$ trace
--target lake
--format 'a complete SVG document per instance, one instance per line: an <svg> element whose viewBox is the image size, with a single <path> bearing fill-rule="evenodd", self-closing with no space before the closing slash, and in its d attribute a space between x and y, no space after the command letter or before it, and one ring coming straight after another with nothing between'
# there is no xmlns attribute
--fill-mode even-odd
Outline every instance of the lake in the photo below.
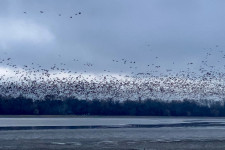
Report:
<svg viewBox="0 0 225 150"><path fill-rule="evenodd" d="M0 117L0 149L70 149L147 149L202 149L200 148L209 149L224 149L225 135L225 118L205 118L161 117L81 117L61 117L35 117L29 116L31 117Z"/></svg>

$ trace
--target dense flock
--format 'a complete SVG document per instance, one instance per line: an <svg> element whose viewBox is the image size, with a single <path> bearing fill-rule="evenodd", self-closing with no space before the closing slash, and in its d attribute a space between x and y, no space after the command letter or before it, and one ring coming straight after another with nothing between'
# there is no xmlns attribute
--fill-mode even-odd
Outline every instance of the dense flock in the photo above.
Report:
<svg viewBox="0 0 225 150"><path fill-rule="evenodd" d="M119 66L126 65L131 69L123 73L119 73L113 72L108 68L100 73L93 73L89 72L88 68L92 68L94 71L95 63L79 63L80 59L72 59L71 61L80 65L81 66L86 66L86 69L78 72L68 68L64 62L57 63L60 65L54 64L48 68L34 62L22 66L13 63L13 58L4 56L0 58L1 71L0 74L0 94L4 97L15 97L22 96L34 99L44 99L47 95L53 98L62 99L69 97L83 99L100 99L131 100L158 99L174 100L181 99L215 99L222 100L225 96L225 74L222 69L218 69L217 66L209 64L208 59L216 51L206 52L206 57L201 62L201 66L199 66L198 70L191 71L190 66L195 64L192 62L188 63L184 69L180 71L175 71L168 69L159 72L160 65L156 64L151 64L151 67L145 72L135 72L134 68L138 68L138 62L125 59L112 59L111 62L119 64ZM222 60L225 56L221 54L221 58L216 60L221 60L219 63L222 64ZM145 67L149 67L148 63ZM161 56L156 56L156 59Z"/></svg>
<svg viewBox="0 0 225 150"><path fill-rule="evenodd" d="M198 64L194 64L197 62L189 62L180 70L168 68L162 70L161 68L166 68L160 64L160 56L155 56L155 63L144 64L137 61L135 59L131 60L125 58L115 58L111 60L111 64L117 64L121 68L126 65L126 70L123 72L116 72L110 69L110 67L97 73L92 71L95 70L95 62L90 62L82 63L79 59L75 58L69 61L79 64L82 69L85 65L85 70L81 71L77 71L69 68L65 62L58 62L48 67L39 64L39 62L33 62L29 64L20 65L16 63L12 57L5 55L0 55L0 65L1 69L0 74L0 95L4 97L14 97L23 96L29 98L43 100L46 96L54 98L61 99L71 97L81 99L96 99L135 100L156 99L176 100L189 99L215 99L222 100L225 96L225 63L223 63L225 58L225 52L220 49L219 45L215 45L213 48L205 49L202 58L198 60ZM78 11L68 17L61 13L55 14L59 17L66 17L70 19L75 19L73 17L84 14ZM28 16L31 12L25 11L21 13ZM44 15L46 11L41 10L39 15ZM143 68L147 71L140 71L139 67ZM215 55L213 60L211 57ZM150 46L150 43L145 46ZM176 66L176 65L173 61L173 65Z"/></svg>

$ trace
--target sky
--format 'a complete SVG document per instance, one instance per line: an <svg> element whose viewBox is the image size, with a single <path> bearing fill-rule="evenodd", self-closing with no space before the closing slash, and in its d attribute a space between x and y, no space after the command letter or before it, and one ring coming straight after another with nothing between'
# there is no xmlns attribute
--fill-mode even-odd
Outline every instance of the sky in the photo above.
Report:
<svg viewBox="0 0 225 150"><path fill-rule="evenodd" d="M132 72L131 65L124 65L122 59L129 61L136 61L133 65L137 72L153 70L153 64L161 66L161 72L165 72L166 69L172 69L178 71L186 68L188 63L193 62L192 69L198 69L207 52L216 50L210 60L213 65L219 65L218 58L221 54L216 52L225 48L225 39L225 1L221 0L126 0L62 0L0 0L0 58L12 58L12 62L20 66L33 63L40 64L47 67L56 64L66 63L65 67L71 70L78 71L86 70L88 72L101 73L108 70L115 74L121 72ZM86 64L92 64L93 66L89 66ZM79 61L73 61L74 59Z"/></svg>

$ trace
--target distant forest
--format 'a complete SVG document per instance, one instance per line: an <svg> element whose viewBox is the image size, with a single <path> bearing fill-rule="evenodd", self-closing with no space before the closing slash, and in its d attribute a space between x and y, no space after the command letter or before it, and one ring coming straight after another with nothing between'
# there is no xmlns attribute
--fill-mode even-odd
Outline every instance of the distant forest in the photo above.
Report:
<svg viewBox="0 0 225 150"><path fill-rule="evenodd" d="M200 100L199 101L193 100L186 100L188 99L180 100L167 101L163 100L153 100L151 99L135 101L129 100L122 101L109 99L107 100L81 100L73 98L68 98L64 100L56 100L50 96L46 96L45 100L34 100L23 97L11 98L0 97L0 115L94 115L127 116L225 116L225 101Z"/></svg>

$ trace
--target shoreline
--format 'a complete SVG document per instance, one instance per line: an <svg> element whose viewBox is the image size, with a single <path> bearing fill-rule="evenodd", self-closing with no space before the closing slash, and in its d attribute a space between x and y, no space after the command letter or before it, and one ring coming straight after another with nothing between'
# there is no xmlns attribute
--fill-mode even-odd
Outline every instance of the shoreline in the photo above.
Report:
<svg viewBox="0 0 225 150"><path fill-rule="evenodd" d="M113 116L101 115L0 115L0 118L188 118L186 119L191 118L204 118L211 119L209 118L216 119L222 119L224 118L225 120L225 117L221 117L217 116L213 117L211 116L207 117L209 116L132 116L126 115L128 116L120 115L122 116L117 115Z"/></svg>

